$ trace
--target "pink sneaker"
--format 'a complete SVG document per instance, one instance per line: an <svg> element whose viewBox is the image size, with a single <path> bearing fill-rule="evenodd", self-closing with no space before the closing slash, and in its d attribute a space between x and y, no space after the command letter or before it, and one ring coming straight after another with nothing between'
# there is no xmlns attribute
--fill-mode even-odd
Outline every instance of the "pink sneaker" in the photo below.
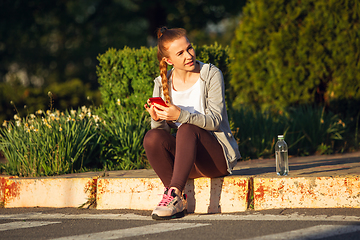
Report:
<svg viewBox="0 0 360 240"><path fill-rule="evenodd" d="M152 218L156 220L171 219L183 217L185 216L186 212L187 205L186 194L185 194L181 197L175 194L175 193L174 189L166 189L163 195L163 198L153 211L152 214Z"/></svg>

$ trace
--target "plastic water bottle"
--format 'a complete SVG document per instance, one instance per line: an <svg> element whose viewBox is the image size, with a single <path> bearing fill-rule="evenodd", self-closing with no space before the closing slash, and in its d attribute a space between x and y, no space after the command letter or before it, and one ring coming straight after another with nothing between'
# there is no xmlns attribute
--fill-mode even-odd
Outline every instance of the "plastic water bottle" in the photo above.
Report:
<svg viewBox="0 0 360 240"><path fill-rule="evenodd" d="M276 169L277 175L282 176L287 176L289 171L288 162L288 148L287 144L284 140L284 136L282 135L278 135L278 140L276 143L275 147L276 165Z"/></svg>

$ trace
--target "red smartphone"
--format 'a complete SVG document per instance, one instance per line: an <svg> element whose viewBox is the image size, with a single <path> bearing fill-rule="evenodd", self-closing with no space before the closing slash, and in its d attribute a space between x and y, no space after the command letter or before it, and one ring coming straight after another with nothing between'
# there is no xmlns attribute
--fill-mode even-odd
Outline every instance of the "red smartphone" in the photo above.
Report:
<svg viewBox="0 0 360 240"><path fill-rule="evenodd" d="M152 105L154 105L154 103L156 103L165 107L168 107L164 101L161 97L153 97L149 98L149 99Z"/></svg>

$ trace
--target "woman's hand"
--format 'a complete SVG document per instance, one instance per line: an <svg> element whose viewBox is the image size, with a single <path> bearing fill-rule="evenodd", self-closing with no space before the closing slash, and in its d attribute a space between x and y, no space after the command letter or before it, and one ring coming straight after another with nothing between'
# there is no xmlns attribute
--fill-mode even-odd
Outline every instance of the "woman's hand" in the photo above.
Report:
<svg viewBox="0 0 360 240"><path fill-rule="evenodd" d="M165 107L156 103L153 105L150 104L150 101L146 102L150 105L150 108L147 104L144 106L145 108L149 113L152 118L156 121L160 120L173 121L177 120L180 115L181 109L178 107L166 101L167 107Z"/></svg>
<svg viewBox="0 0 360 240"><path fill-rule="evenodd" d="M161 105L155 103L155 107L154 109L156 113L157 116L162 120L170 121L174 121L178 119L180 115L181 109L175 105L172 104L167 101L166 102L166 103L168 107L165 107Z"/></svg>
<svg viewBox="0 0 360 240"><path fill-rule="evenodd" d="M161 119L157 116L155 109L155 106L151 104L150 100L149 100L148 99L147 104L144 105L144 107L150 115L153 120L158 121Z"/></svg>

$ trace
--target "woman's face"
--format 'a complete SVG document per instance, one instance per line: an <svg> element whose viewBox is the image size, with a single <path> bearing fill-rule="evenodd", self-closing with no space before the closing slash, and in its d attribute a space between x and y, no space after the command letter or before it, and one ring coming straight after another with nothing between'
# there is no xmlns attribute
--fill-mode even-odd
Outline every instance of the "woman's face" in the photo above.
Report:
<svg viewBox="0 0 360 240"><path fill-rule="evenodd" d="M185 36L171 42L169 47L168 50L169 57L164 59L168 64L173 65L174 68L178 70L192 71L195 70L196 62L196 56L195 51L192 46L188 39Z"/></svg>

